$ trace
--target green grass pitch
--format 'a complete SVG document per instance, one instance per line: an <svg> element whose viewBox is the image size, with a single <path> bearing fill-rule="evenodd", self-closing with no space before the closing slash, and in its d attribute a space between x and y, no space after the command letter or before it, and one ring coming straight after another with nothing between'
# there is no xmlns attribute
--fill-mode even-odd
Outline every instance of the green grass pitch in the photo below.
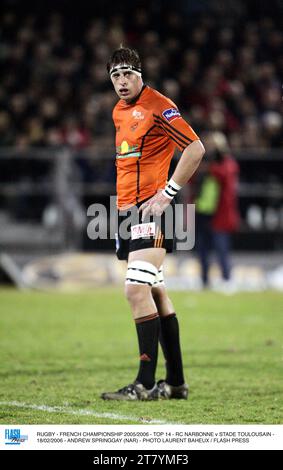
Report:
<svg viewBox="0 0 283 470"><path fill-rule="evenodd" d="M210 292L172 292L171 296L179 317L186 378L190 386L189 401L126 402L105 402L100 399L101 392L114 390L131 382L135 377L138 360L137 341L135 327L121 287L100 289L92 292L67 294L55 293L19 292L12 289L0 289L0 333L1 337L0 390L0 424L131 424L156 423L215 424L283 424L283 340L283 295L275 292L251 293L241 293L230 297ZM157 379L164 377L164 362L160 351Z"/></svg>

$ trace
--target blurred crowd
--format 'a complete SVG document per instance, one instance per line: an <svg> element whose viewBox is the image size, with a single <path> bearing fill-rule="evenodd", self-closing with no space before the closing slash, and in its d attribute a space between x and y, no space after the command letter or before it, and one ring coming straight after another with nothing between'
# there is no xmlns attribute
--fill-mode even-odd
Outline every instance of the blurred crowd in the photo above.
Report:
<svg viewBox="0 0 283 470"><path fill-rule="evenodd" d="M137 5L132 7L129 15L114 12L104 17L99 13L79 18L53 11L43 14L28 12L18 15L16 9L6 8L0 21L0 61L1 71L0 94L0 146L17 146L22 149L32 146L53 146L68 145L76 149L81 149L92 145L100 139L113 139L114 132L111 117L116 98L106 71L106 63L112 51L121 44L136 47L142 57L144 81L149 85L155 87L175 101L184 116L198 133L209 131L223 132L227 137L231 149L280 147L283 143L282 95L283 55L283 36L282 17L260 15L255 19L244 6L244 2L238 1L238 12L224 18L220 10L208 15L205 11L195 12L181 12L163 9L152 9Z"/></svg>

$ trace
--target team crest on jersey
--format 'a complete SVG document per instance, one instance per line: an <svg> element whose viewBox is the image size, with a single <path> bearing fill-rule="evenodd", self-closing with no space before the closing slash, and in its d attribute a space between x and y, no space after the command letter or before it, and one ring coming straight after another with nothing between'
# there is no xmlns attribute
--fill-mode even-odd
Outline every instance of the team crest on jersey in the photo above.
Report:
<svg viewBox="0 0 283 470"><path fill-rule="evenodd" d="M138 126L139 123L137 122L130 127L131 131L133 131L134 132Z"/></svg>
<svg viewBox="0 0 283 470"><path fill-rule="evenodd" d="M181 115L179 111L175 108L170 108L168 109L164 110L162 114L166 120L170 122L177 118L181 117Z"/></svg>
<svg viewBox="0 0 283 470"><path fill-rule="evenodd" d="M134 110L132 114L132 117L133 115L134 119L139 120L143 120L144 118L144 113L143 115L141 111Z"/></svg>

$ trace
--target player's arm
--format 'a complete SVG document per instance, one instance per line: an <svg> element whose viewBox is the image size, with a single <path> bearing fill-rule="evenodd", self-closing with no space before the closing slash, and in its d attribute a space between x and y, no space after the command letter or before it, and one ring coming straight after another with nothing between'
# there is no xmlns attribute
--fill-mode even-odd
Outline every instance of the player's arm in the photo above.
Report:
<svg viewBox="0 0 283 470"><path fill-rule="evenodd" d="M183 185L187 183L198 167L205 152L204 147L199 138L190 126L181 116L177 109L172 108L164 111L159 115L155 115L155 122L157 126L173 140L175 144L182 152L181 157L171 178L164 189L155 195L141 206L142 215L143 221L148 214L160 216Z"/></svg>
<svg viewBox="0 0 283 470"><path fill-rule="evenodd" d="M187 182L195 172L199 165L205 152L204 147L200 140L196 140L186 147L183 152L179 161L171 178L164 189L140 206L140 211L142 211L142 219L144 220L147 215L151 215L160 216L183 185L187 183Z"/></svg>
<svg viewBox="0 0 283 470"><path fill-rule="evenodd" d="M195 172L199 165L205 152L204 146L200 140L196 140L186 147L182 154L182 155L176 167L171 179L179 186L182 187L191 177Z"/></svg>

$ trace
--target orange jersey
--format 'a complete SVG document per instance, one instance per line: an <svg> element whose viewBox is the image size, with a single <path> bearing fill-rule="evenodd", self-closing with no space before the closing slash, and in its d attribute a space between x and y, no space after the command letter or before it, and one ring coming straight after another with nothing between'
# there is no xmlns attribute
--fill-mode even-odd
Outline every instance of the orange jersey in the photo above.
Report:
<svg viewBox="0 0 283 470"><path fill-rule="evenodd" d="M182 117L175 104L169 99L149 86L145 86L135 101L129 104L120 99L113 111L113 119L116 129L116 156L117 178L117 202L118 208L129 207L154 195L159 189L163 189L166 185L170 163L174 153L175 147L182 151L191 143L199 138L193 130Z"/></svg>

